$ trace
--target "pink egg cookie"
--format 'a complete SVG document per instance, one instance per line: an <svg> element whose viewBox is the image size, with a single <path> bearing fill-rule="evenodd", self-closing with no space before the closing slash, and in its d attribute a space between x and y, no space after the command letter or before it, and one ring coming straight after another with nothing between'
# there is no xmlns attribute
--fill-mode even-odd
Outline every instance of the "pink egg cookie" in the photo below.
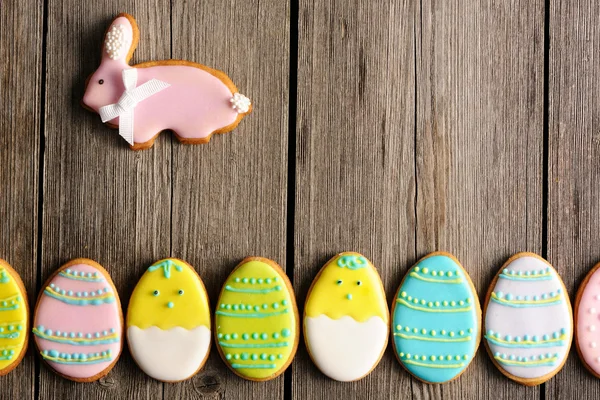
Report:
<svg viewBox="0 0 600 400"><path fill-rule="evenodd" d="M113 368L119 357L122 349L123 317L117 291L107 271L97 263L91 260L81 258L72 260L58 269L46 282L38 298L34 313L33 332L37 348L44 362L60 375L71 380L81 382L91 382L103 377Z"/></svg>
<svg viewBox="0 0 600 400"><path fill-rule="evenodd" d="M577 294L575 308L575 322L577 350L582 361L588 370L597 377L600 378L600 262L591 270L582 283Z"/></svg>

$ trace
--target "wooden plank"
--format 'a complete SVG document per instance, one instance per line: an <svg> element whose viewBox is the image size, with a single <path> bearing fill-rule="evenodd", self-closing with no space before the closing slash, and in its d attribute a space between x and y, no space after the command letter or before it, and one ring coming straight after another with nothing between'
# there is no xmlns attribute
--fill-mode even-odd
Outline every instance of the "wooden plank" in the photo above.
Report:
<svg viewBox="0 0 600 400"><path fill-rule="evenodd" d="M170 57L169 4L151 5L132 1L64 2L49 0L47 52L46 109L45 131L46 141L44 184L42 259L42 280L46 279L56 268L71 258L86 257L96 260L110 272L119 293L125 311L133 287L143 272L153 261L169 255L170 246L170 192L171 148L169 135L163 135L149 151L132 152L116 132L103 125L98 116L83 109L80 105L86 79L99 65L104 32L111 20L120 12L128 12L135 16L140 27L140 42L132 63ZM126 349L115 368L96 384L75 384L57 376L45 366L41 367L39 397L43 399L56 398L162 398L162 384L149 378L138 369Z"/></svg>
<svg viewBox="0 0 600 400"><path fill-rule="evenodd" d="M233 132L213 137L209 144L193 146L173 142L173 194L172 255L186 260L195 266L205 283L214 307L221 286L236 264L246 256L253 255L269 257L285 268L288 118L289 42L289 5L288 1L268 0L259 2L204 0L191 0L186 2L173 2L173 58L191 60L225 72L233 81L240 91L253 101L253 111ZM195 398L210 396L232 399L266 399L283 398L284 376L258 384L246 381L234 375L222 362L213 343L212 353L204 369L191 380L181 384L165 386L165 398Z"/></svg>
<svg viewBox="0 0 600 400"><path fill-rule="evenodd" d="M597 22L600 17L600 4L594 1L564 2L551 0L549 11L550 50L549 59L548 98L549 102L548 139L548 260L557 267L573 300L580 284L591 268L600 260L599 235L597 223L600 219L600 188L597 184L600 180L600 135L598 131L598 96L600 92L600 73L595 61L600 54L600 33ZM546 384L546 399L588 399L600 397L600 384L584 367L578 356L573 342L571 355L561 372Z"/></svg>
<svg viewBox="0 0 600 400"><path fill-rule="evenodd" d="M418 2L409 0L385 4L381 2L346 2L323 0L301 0L299 8L299 32L297 125L294 284L300 305L304 304L306 294L313 279L327 260L340 251L358 251L371 260L381 274L389 304L408 266L415 261L415 217L414 142L415 111L414 84L414 32L415 12ZM396 360L390 344L380 363L368 376L357 382L347 383L336 382L324 376L310 360L303 342L293 366L292 383L293 399L358 399L379 397L404 398L410 389L410 379Z"/></svg>
<svg viewBox="0 0 600 400"><path fill-rule="evenodd" d="M40 144L41 85L42 79L42 45L43 9L33 1L4 2L0 8L0 91L3 99L0 103L0 158L2 162L0 169L0 192L2 196L0 203L0 258L5 258L20 275L26 287L30 304L35 300L37 275L36 271L38 234L38 171ZM29 399L34 398L35 382L35 357L29 352L18 367L7 375L0 377L0 398Z"/></svg>
<svg viewBox="0 0 600 400"><path fill-rule="evenodd" d="M434 250L450 251L464 264L482 300L493 277L510 254L527 250L538 253L542 251L543 125L543 90L544 52L543 48L544 2L540 0L525 2L496 1L451 3L422 1L421 23L417 31L417 188L417 248L419 257ZM482 344L477 355L465 373L457 380L445 385L429 386L413 382L414 397L461 399L502 398L539 399L539 388L525 388L508 380L494 367Z"/></svg>

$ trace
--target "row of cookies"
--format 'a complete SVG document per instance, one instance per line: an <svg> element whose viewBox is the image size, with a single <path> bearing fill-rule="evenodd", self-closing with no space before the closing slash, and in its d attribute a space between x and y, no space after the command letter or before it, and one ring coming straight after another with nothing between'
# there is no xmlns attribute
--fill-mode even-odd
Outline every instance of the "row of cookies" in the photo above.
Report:
<svg viewBox="0 0 600 400"><path fill-rule="evenodd" d="M519 253L508 260L493 280L484 303L484 329L482 334L479 300L468 274L454 257L446 253L431 253L409 270L397 291L390 316L382 283L376 270L366 258L357 253L342 253L330 260L320 271L309 290L304 309L304 338L312 360L325 375L340 381L353 381L366 376L378 363L387 345L390 331L396 356L402 365L417 378L428 383L442 383L455 379L465 371L476 352L482 336L495 365L509 378L526 385L536 385L549 379L559 371L566 361L573 335L572 311L564 285L553 267L539 256L529 253ZM208 298L202 281L192 267L178 258L161 260L149 267L134 289L129 304L124 328L121 306L113 283L106 270L92 260L76 259L59 268L46 282L36 304L32 331L42 359L61 376L80 382L94 381L107 374L117 361L122 349L122 338L125 332L130 350L139 367L152 378L167 382L182 381L194 375L203 367L209 353L213 333L221 357L237 376L256 381L270 380L281 374L293 360L299 339L299 316L292 288L286 275L276 263L265 258L251 257L242 261L229 276L221 291L212 322ZM18 275L6 262L0 261L0 374L6 374L18 365L27 348L29 317L25 288ZM600 321L600 268L596 267L585 279L577 295L575 322L578 352L588 369L596 376L600 376L600 353L596 326Z"/></svg>

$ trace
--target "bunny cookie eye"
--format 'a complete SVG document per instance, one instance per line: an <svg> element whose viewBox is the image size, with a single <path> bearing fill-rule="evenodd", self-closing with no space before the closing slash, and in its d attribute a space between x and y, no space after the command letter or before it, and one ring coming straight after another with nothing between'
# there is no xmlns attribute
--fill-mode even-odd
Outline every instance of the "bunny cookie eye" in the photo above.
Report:
<svg viewBox="0 0 600 400"><path fill-rule="evenodd" d="M97 82L101 85L105 82L103 81L105 80L101 79Z"/></svg>

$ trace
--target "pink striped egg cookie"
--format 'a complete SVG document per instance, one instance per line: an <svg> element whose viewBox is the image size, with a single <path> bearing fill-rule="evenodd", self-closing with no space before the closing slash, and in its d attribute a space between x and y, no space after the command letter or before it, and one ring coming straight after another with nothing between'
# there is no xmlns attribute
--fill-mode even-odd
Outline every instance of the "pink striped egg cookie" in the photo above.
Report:
<svg viewBox="0 0 600 400"><path fill-rule="evenodd" d="M94 381L106 375L116 363L122 349L123 317L117 291L107 271L100 265L92 260L80 258L72 260L58 269L46 282L38 298L34 314L33 331L36 345L44 362L60 375L73 381L84 382Z"/></svg>

